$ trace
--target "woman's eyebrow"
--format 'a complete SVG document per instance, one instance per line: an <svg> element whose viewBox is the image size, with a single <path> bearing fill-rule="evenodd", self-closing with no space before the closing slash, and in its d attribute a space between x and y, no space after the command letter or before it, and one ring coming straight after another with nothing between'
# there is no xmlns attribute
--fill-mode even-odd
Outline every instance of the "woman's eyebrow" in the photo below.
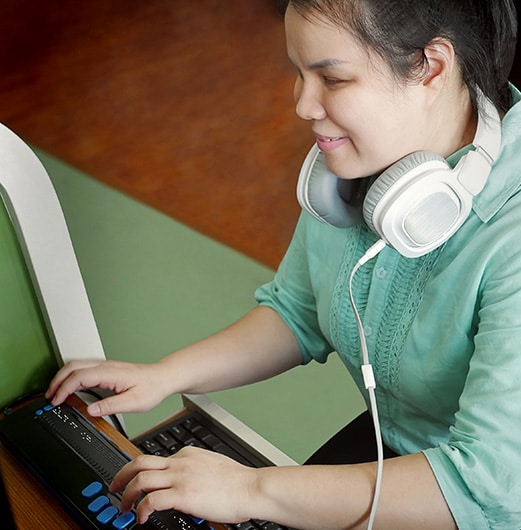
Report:
<svg viewBox="0 0 521 530"><path fill-rule="evenodd" d="M329 58L331 59L323 59L310 64L305 68L309 71L318 71L330 67L335 67L341 65L348 64L350 61L339 59L335 59ZM289 59L291 63L297 70L300 74L300 70L297 66L295 60L294 62L290 56Z"/></svg>
<svg viewBox="0 0 521 530"><path fill-rule="evenodd" d="M346 64L348 63L348 61L339 59L324 59L310 64L308 67L309 70L314 71L330 67L333 67Z"/></svg>

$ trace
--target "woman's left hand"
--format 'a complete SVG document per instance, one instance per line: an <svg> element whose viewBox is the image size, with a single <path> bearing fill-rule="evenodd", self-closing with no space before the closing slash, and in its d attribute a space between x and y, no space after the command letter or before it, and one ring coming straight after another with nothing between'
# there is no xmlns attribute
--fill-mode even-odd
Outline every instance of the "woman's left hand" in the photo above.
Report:
<svg viewBox="0 0 521 530"><path fill-rule="evenodd" d="M136 510L138 522L143 525L153 511L173 508L181 512L216 522L237 523L250 519L248 512L249 501L256 482L256 469L244 466L225 456L196 447L184 447L175 456L167 457L141 455L121 469L116 475L110 488L113 493L125 489L121 502L121 511L130 511L138 499L144 495L138 504Z"/></svg>

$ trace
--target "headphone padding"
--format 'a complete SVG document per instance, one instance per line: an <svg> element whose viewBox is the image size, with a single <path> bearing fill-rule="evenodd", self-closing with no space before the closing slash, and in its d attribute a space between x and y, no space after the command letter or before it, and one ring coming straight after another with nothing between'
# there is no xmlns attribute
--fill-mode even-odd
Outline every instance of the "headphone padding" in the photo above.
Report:
<svg viewBox="0 0 521 530"><path fill-rule="evenodd" d="M382 198L397 181L407 173L412 170L423 164L434 160L443 163L446 168L450 169L445 159L437 154L426 151L417 151L406 156L396 162L381 174L374 182L369 189L365 198L363 206L363 216L365 221L371 230L377 233L373 223L373 213L376 206Z"/></svg>
<svg viewBox="0 0 521 530"><path fill-rule="evenodd" d="M350 205L347 199L351 193L352 183L348 181L339 183L339 178L328 169L323 154L319 152L310 170L300 175L297 190L297 197L302 207L320 221L339 228L347 228L358 224L362 217L361 206ZM339 184L342 188L342 195L339 190Z"/></svg>

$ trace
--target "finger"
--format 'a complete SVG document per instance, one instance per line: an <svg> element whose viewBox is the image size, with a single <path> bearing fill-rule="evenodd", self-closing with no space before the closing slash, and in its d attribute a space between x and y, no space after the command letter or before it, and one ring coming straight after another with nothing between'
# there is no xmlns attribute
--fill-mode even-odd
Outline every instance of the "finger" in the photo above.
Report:
<svg viewBox="0 0 521 530"><path fill-rule="evenodd" d="M98 370L98 365L91 368L81 368L71 371L67 378L63 380L59 387L56 390L51 400L51 403L56 406L64 402L66 398L75 392L81 390L97 387L110 389L111 385L105 382L102 378L105 374L100 374L100 370Z"/></svg>
<svg viewBox="0 0 521 530"><path fill-rule="evenodd" d="M56 373L50 382L47 390L45 396L48 398L52 397L55 393L57 389L70 374L74 370L78 369L92 366L95 362L86 360L84 361L71 361L67 363L58 371Z"/></svg>
<svg viewBox="0 0 521 530"><path fill-rule="evenodd" d="M90 404L87 408L87 412L94 417L107 416L129 412L136 412L136 408L133 406L134 400L128 398L132 391L130 390L103 399Z"/></svg>
<svg viewBox="0 0 521 530"><path fill-rule="evenodd" d="M90 361L86 360L84 361L73 361L68 363L60 370L56 374L51 381L45 395L46 399L53 399L54 404L57 405L64 401L66 398L65 392L60 391L64 383L69 379L71 375L81 370L94 367L100 365L99 361Z"/></svg>
<svg viewBox="0 0 521 530"><path fill-rule="evenodd" d="M115 493L120 491L139 473L146 470L163 470L167 468L166 458L152 455L141 455L121 468L114 478L109 488L111 492Z"/></svg>
<svg viewBox="0 0 521 530"><path fill-rule="evenodd" d="M161 490L172 488L171 475L168 474L167 470L146 470L138 473L128 484L121 498L120 505L122 511L129 511L140 498L154 497L154 493Z"/></svg>
<svg viewBox="0 0 521 530"><path fill-rule="evenodd" d="M176 489L170 486L162 489L158 489L152 492L148 493L138 505L136 509L136 513L138 524L145 524L151 514L155 511L160 511L170 509L177 509L175 497Z"/></svg>

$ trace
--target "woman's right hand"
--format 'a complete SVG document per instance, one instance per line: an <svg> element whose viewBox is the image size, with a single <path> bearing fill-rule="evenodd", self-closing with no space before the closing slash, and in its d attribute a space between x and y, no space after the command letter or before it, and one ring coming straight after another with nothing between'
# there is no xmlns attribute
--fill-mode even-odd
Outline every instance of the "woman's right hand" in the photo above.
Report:
<svg viewBox="0 0 521 530"><path fill-rule="evenodd" d="M51 382L45 396L55 406L61 404L68 396L77 391L96 387L112 391L114 395L91 404L87 410L90 415L97 417L126 412L143 412L152 408L169 395L165 379L165 372L156 364L138 364L116 361L71 361L59 370Z"/></svg>

